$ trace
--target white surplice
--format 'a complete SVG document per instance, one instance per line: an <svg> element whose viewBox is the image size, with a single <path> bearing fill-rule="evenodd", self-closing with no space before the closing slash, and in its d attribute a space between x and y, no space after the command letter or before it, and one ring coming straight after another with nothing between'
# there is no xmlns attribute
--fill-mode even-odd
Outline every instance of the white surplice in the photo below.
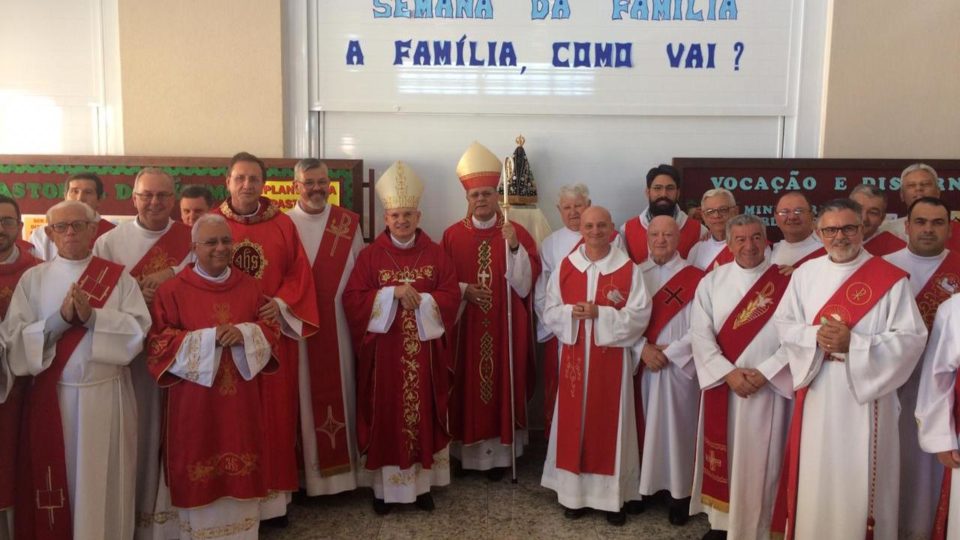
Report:
<svg viewBox="0 0 960 540"><path fill-rule="evenodd" d="M796 533L796 539L847 539L864 537L871 494L871 474L877 473L874 492L875 539L895 539L898 533L899 465L899 402L896 390L907 381L924 349L927 333L906 279L901 279L885 291L873 291L883 296L851 330L849 350L843 361L826 361L815 340L820 324L813 319L827 301L850 276L872 256L862 249L851 262L835 263L828 257L813 259L796 270L774 318L780 335L783 353L788 359L795 389L809 387L803 414L803 430L801 435ZM873 437L876 442L877 454L872 456Z"/></svg>
<svg viewBox="0 0 960 540"><path fill-rule="evenodd" d="M425 471L419 463L403 469L397 466L386 466L373 470L368 469L364 466L365 456L361 458L361 466L357 473L358 484L372 488L376 498L388 503L412 503L416 501L416 497L429 492L431 488L450 485L450 447L448 446L433 454L433 467ZM421 304L414 310L419 339L424 342L441 338L445 332L438 305L431 293L420 293ZM387 286L380 289L375 298L372 312L379 315L372 317L366 330L371 333L386 334L390 330L398 311L400 301L395 296L395 286ZM400 242L391 235L390 238L394 246L400 249L409 249L416 244L416 236L405 242Z"/></svg>
<svg viewBox="0 0 960 540"><path fill-rule="evenodd" d="M708 235L707 237L697 242L691 249L687 257L687 262L692 265L702 270L710 271L715 268L708 268L722 250L726 249L727 245L726 240L717 240L712 235Z"/></svg>
<svg viewBox="0 0 960 540"><path fill-rule="evenodd" d="M349 471L325 477L321 476L317 463L317 450L310 380L311 376L305 339L299 340L299 396L302 457L304 470L301 482L309 496L326 495L351 490L357 488L357 451L355 409L355 389L356 385L352 342L342 303L340 299L348 278L356 262L356 258L363 246L362 232L358 226L350 245L350 249L339 277L335 305L336 321L321 321L321 324L336 324L338 340L340 376L348 446L351 466ZM296 226L311 266L314 264L330 214L329 203L320 214L309 214L301 209L299 203L287 214ZM335 280L338 276L329 276Z"/></svg>
<svg viewBox="0 0 960 540"><path fill-rule="evenodd" d="M745 269L735 262L723 266L705 276L698 287L691 316L691 336L695 363L701 387L706 390L725 384L724 377L736 367L758 369L769 382L749 398L741 398L728 388L728 435L729 513L702 503L701 499L704 468L703 444L704 413L702 403L700 410L691 514L706 512L712 529L728 531L728 538L748 539L768 537L788 427L792 384L785 357L778 356L779 340L775 325L770 320L742 352L735 365L723 355L715 337L735 308L771 264L765 261L753 269Z"/></svg>
<svg viewBox="0 0 960 540"><path fill-rule="evenodd" d="M960 296L954 295L939 307L923 358L915 416L918 427L919 444L923 451L933 454L959 449L958 439L954 415L956 378L960 360L960 342L955 333L960 326ZM960 470L954 469L951 474L951 492L947 525L947 540L960 540ZM932 528L932 519L927 532ZM907 416L911 411L903 411Z"/></svg>
<svg viewBox="0 0 960 540"><path fill-rule="evenodd" d="M535 285L534 308L537 318L537 341L542 343L553 337L552 333L543 323L543 311L546 299L546 291L550 276L559 266L562 260L568 256L582 239L582 235L577 231L573 231L566 227L562 227L552 233L542 241L540 248L541 272Z"/></svg>
<svg viewBox="0 0 960 540"><path fill-rule="evenodd" d="M773 264L791 266L801 259L824 246L815 234L811 233L807 238L798 242L789 242L785 239L781 240L774 244L770 259Z"/></svg>
<svg viewBox="0 0 960 540"><path fill-rule="evenodd" d="M140 354L130 365L138 411L137 486L137 528L135 536L138 540L176 538L178 533L176 514L169 505L169 490L161 480L160 448L162 436L160 388L146 367L146 354ZM144 228L136 218L122 223L104 234L95 242L93 250L94 255L122 265L126 272L130 272L162 236L167 233L174 222L171 218L163 229L155 231ZM194 258L191 251L176 267L170 267L174 272L179 271Z"/></svg>
<svg viewBox="0 0 960 540"><path fill-rule="evenodd" d="M689 328L692 300L666 324L654 343L667 347L663 352L670 361L667 366L656 372L644 369L641 381L642 399L645 424L644 446L642 450L639 491L642 496L651 496L662 490L668 490L674 499L690 497L693 478L697 421L700 392L693 360ZM651 297L678 272L690 264L676 252L672 259L659 266L650 257L640 265L645 286ZM646 338L642 336L634 347L634 356L639 360Z"/></svg>
<svg viewBox="0 0 960 540"><path fill-rule="evenodd" d="M626 501L639 499L639 452L637 441L633 387L633 378L639 359L634 357L631 348L641 337L650 317L651 304L639 266L633 264L623 251L612 248L607 256L597 261L590 261L585 254L585 247L581 246L568 258L576 269L587 274L587 299L595 299L598 278L608 275L628 264L633 265L632 286L624 307L619 309L608 306L598 306L598 318L584 323L584 389L589 389L590 347L586 345L593 340L598 346L623 347L623 370L620 386L620 409L614 475L607 475L587 473L576 474L556 467L558 411L555 407L541 485L557 492L560 504L567 508L590 508L612 512L620 511ZM571 346L577 341L579 321L573 319L572 305L564 304L561 295L559 271L555 271L548 285L544 316L545 325L558 337L562 347Z"/></svg>
<svg viewBox="0 0 960 540"><path fill-rule="evenodd" d="M128 365L141 350L151 320L137 283L124 273L103 308L95 309L87 325L89 329L67 362L57 388L63 425L68 489L73 519L73 538L130 538L134 535L135 456L137 444L137 409ZM70 325L60 318L59 311L69 287L79 279L91 259L73 261L58 258L27 270L14 291L6 320L0 326L0 335L7 346L8 362L16 375L36 375L49 367L55 355L56 342Z"/></svg>
<svg viewBox="0 0 960 540"><path fill-rule="evenodd" d="M512 463L511 449L498 436L465 445L460 441L453 441L450 446L450 454L460 461L463 469L484 471L494 468L510 467ZM519 244L517 252L507 250L505 277L511 288L522 298L525 298L533 292L532 270L528 253L523 245ZM523 455L524 448L528 441L528 431L524 429L516 429L514 435L515 456L518 458ZM494 216L485 222L471 216L473 227L484 230L495 226L498 218ZM461 301L458 316L458 320L466 306L465 299ZM461 297L469 284L460 281Z"/></svg>
<svg viewBox="0 0 960 540"><path fill-rule="evenodd" d="M916 409L919 382L922 369L919 363L908 380L898 391L902 412L899 423L901 451L900 468L900 505L899 526L901 539L920 539L928 537L934 518L944 468L934 455L922 451L919 445L917 425L911 412ZM914 299L945 258L949 249L935 256L927 257L914 254L907 247L899 251L887 255L883 258L909 273L910 288Z"/></svg>
<svg viewBox="0 0 960 540"><path fill-rule="evenodd" d="M878 234L887 231L902 239L904 242L908 242L909 238L905 230L905 226L907 218L904 216L898 218L885 220L880 226L878 230Z"/></svg>

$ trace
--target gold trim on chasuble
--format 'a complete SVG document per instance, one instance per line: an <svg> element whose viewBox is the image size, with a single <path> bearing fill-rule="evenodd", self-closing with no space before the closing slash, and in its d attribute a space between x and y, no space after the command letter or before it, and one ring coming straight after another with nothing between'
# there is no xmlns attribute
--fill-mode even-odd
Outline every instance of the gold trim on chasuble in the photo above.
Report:
<svg viewBox="0 0 960 540"><path fill-rule="evenodd" d="M414 268L406 266L395 270L391 269L381 269L378 273L378 278L382 286L388 286L396 283L409 284L421 279L433 279L435 270L433 265L427 265Z"/></svg>
<svg viewBox="0 0 960 540"><path fill-rule="evenodd" d="M494 380L493 337L485 330L480 340L480 358L478 366L480 381L480 398L483 404L489 404L493 397ZM478 263L477 278L478 285L487 290L491 290L492 268L492 255L490 242L484 239L478 246L477 259ZM483 315L482 322L484 328L488 328L491 322L487 317L492 306L492 302L478 306Z"/></svg>
<svg viewBox="0 0 960 540"><path fill-rule="evenodd" d="M403 405L403 424L404 444L411 459L417 458L419 445L420 405L419 382L420 384L419 367L416 356L422 351L414 311L403 309L401 313L401 325L403 336L403 353L401 360L402 393Z"/></svg>
<svg viewBox="0 0 960 540"><path fill-rule="evenodd" d="M188 466L188 474L191 482L205 482L213 478L224 476L246 476L257 470L259 457L254 453L239 454L231 452L215 455L205 460L194 462Z"/></svg>
<svg viewBox="0 0 960 540"><path fill-rule="evenodd" d="M142 268L141 275L146 276L177 265L178 261L174 261L170 255L162 247L154 246L150 251L149 258Z"/></svg>
<svg viewBox="0 0 960 540"><path fill-rule="evenodd" d="M736 317L732 329L735 330L744 325L764 315L773 305L773 296L776 288L772 282L768 282L761 290L757 292L755 298L748 303L740 313Z"/></svg>
<svg viewBox="0 0 960 540"><path fill-rule="evenodd" d="M727 484L728 482L721 469L721 461L714 451L727 452L726 445L717 443L704 438L704 443L707 448L704 453L703 460L703 473L710 478L718 483ZM716 509L722 512L729 513L729 502L725 502L705 494L701 494L701 502L705 505Z"/></svg>
<svg viewBox="0 0 960 540"><path fill-rule="evenodd" d="M264 275L264 270L268 263L265 257L262 245L258 243L252 242L247 238L242 241L236 244L235 243L232 261L234 265L249 275L259 280Z"/></svg>

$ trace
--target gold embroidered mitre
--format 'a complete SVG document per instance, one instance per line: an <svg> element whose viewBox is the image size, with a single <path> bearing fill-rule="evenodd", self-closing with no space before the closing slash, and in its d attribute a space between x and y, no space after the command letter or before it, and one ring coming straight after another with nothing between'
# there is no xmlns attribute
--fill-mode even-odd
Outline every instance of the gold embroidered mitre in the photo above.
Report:
<svg viewBox="0 0 960 540"><path fill-rule="evenodd" d="M456 172L464 188L468 190L480 187L497 187L500 181L502 163L497 156L484 146L477 142L473 142L463 154L456 168Z"/></svg>
<svg viewBox="0 0 960 540"><path fill-rule="evenodd" d="M424 189L423 183L409 165L401 161L395 161L381 176L375 184L375 190L385 210L400 208L418 208L420 198Z"/></svg>

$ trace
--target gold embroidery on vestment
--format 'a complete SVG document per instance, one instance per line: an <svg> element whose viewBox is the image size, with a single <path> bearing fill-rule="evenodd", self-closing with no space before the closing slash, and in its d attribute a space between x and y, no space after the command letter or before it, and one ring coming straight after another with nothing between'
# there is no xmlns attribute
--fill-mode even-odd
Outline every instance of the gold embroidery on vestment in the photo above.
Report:
<svg viewBox="0 0 960 540"><path fill-rule="evenodd" d="M240 454L229 452L216 455L202 461L198 461L188 466L188 477L191 482L205 482L213 478L224 476L246 476L257 470L259 458L257 454L251 453Z"/></svg>
<svg viewBox="0 0 960 540"><path fill-rule="evenodd" d="M397 283L412 283L421 279L434 279L435 268L432 264L413 268L406 266L395 269L380 269L378 276L381 286L393 285Z"/></svg>
<svg viewBox="0 0 960 540"><path fill-rule="evenodd" d="M237 384L238 374L235 366L233 362L221 362L214 383L218 387L218 391L221 396L231 396L237 394Z"/></svg>
<svg viewBox="0 0 960 540"><path fill-rule="evenodd" d="M749 302L747 306L737 315L732 328L734 330L764 315L773 305L772 299L775 289L773 282L768 282L761 290L757 292L755 298Z"/></svg>
<svg viewBox="0 0 960 540"><path fill-rule="evenodd" d="M480 398L483 403L487 404L492 400L494 384L493 339L489 333L484 332L480 340L480 360L478 365L480 380Z"/></svg>
<svg viewBox="0 0 960 540"><path fill-rule="evenodd" d="M246 518L241 521L236 523L226 525L203 528L193 528L187 523L181 523L180 528L185 535L197 540L207 540L232 536L259 526L259 520L251 518Z"/></svg>
<svg viewBox="0 0 960 540"><path fill-rule="evenodd" d="M402 392L403 406L403 425L404 443L410 458L416 459L418 451L420 418L419 367L417 360L417 356L421 350L421 345L414 313L412 310L403 309L401 316L401 324L403 335L403 355L401 359Z"/></svg>

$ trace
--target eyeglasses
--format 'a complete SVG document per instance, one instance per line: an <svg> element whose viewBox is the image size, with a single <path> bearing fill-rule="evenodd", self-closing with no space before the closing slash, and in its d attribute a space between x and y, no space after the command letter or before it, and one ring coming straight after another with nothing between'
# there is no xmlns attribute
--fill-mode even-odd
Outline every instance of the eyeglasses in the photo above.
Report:
<svg viewBox="0 0 960 540"><path fill-rule="evenodd" d="M80 233L92 223L84 220L78 220L71 222L62 222L51 224L50 226L56 233L61 234L65 233L68 228L73 230L76 233Z"/></svg>
<svg viewBox="0 0 960 540"><path fill-rule="evenodd" d="M19 225L21 223L18 219L11 217L0 218L0 225L5 228L13 228Z"/></svg>
<svg viewBox="0 0 960 540"><path fill-rule="evenodd" d="M809 210L804 208L796 208L792 209L784 209L776 211L776 215L782 217L786 217L791 214L798 217L803 215L809 212Z"/></svg>
<svg viewBox="0 0 960 540"><path fill-rule="evenodd" d="M722 206L724 207L712 208L703 210L703 215L710 217L721 216L725 216L729 214L736 206Z"/></svg>
<svg viewBox="0 0 960 540"><path fill-rule="evenodd" d="M860 229L861 225L855 225L851 224L840 227L823 227L819 229L821 236L828 238L835 237L838 233L842 231L843 235L847 237L854 236Z"/></svg>
<svg viewBox="0 0 960 540"><path fill-rule="evenodd" d="M139 200L146 202L155 199L159 202L163 202L168 199L173 197L173 193L167 192L154 193L150 192L143 192L139 193L133 193Z"/></svg>
<svg viewBox="0 0 960 540"><path fill-rule="evenodd" d="M311 181L306 182L298 181L302 186L308 190L311 190L319 186L328 186L330 182L328 181L319 182Z"/></svg>
<svg viewBox="0 0 960 540"><path fill-rule="evenodd" d="M234 240L230 237L223 237L219 238L214 238L210 239L200 242L193 243L198 246L202 246L208 248L215 248L219 245L223 245L227 247L233 246Z"/></svg>

